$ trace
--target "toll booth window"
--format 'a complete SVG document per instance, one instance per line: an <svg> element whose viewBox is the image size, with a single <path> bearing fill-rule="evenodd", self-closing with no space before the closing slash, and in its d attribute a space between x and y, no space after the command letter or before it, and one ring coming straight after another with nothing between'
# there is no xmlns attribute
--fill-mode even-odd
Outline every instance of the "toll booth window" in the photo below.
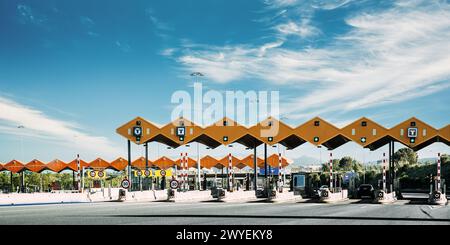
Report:
<svg viewBox="0 0 450 245"><path fill-rule="evenodd" d="M320 126L320 121L315 121L314 124L314 126Z"/></svg>
<svg viewBox="0 0 450 245"><path fill-rule="evenodd" d="M354 129L352 129L352 135L355 135L356 134L356 130Z"/></svg>
<svg viewBox="0 0 450 245"><path fill-rule="evenodd" d="M377 134L377 130L375 129L371 130L374 132L372 132L373 136L376 136Z"/></svg>
<svg viewBox="0 0 450 245"><path fill-rule="evenodd" d="M400 136L404 136L404 129L400 129Z"/></svg>
<svg viewBox="0 0 450 245"><path fill-rule="evenodd" d="M304 188L305 186L305 175L295 175L294 180L294 186L298 188Z"/></svg>
<svg viewBox="0 0 450 245"><path fill-rule="evenodd" d="M367 126L367 122L366 121L362 121L361 124L362 127L366 127Z"/></svg>
<svg viewBox="0 0 450 245"><path fill-rule="evenodd" d="M411 122L410 125L411 127L415 127L416 126L416 122Z"/></svg>
<svg viewBox="0 0 450 245"><path fill-rule="evenodd" d="M426 136L426 129L423 129L423 136Z"/></svg>

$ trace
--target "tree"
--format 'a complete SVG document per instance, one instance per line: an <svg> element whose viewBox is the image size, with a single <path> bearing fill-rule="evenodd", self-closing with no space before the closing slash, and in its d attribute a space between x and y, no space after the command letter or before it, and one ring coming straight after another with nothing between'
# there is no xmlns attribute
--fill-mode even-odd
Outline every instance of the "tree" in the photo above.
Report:
<svg viewBox="0 0 450 245"><path fill-rule="evenodd" d="M343 171L351 171L353 168L353 162L354 162L352 158L347 156L342 158L341 158L339 162L339 169Z"/></svg>
<svg viewBox="0 0 450 245"><path fill-rule="evenodd" d="M393 159L397 170L401 168L408 165L416 165L418 162L418 156L416 152L409 148L402 148L393 154Z"/></svg>

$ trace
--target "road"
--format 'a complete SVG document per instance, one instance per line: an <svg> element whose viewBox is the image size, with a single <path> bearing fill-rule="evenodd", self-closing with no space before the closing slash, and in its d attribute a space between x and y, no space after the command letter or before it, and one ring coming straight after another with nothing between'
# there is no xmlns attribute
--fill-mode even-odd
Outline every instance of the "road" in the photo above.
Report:
<svg viewBox="0 0 450 245"><path fill-rule="evenodd" d="M113 224L126 225L138 225L142 224L155 225L229 225L289 225L294 224L307 225L342 224L347 225L373 224L377 225L394 224L450 224L450 206L430 206L424 203L411 204L408 200L400 200L393 204L384 205L368 203L358 200L350 200L342 203L330 204L315 203L307 200L303 200L299 202L273 203L258 202L246 203L222 203L212 202L190 203L167 203L163 202L143 203L122 203L118 202L100 203L66 204L0 207L0 225L19 224L39 225L43 224L62 225L109 225Z"/></svg>

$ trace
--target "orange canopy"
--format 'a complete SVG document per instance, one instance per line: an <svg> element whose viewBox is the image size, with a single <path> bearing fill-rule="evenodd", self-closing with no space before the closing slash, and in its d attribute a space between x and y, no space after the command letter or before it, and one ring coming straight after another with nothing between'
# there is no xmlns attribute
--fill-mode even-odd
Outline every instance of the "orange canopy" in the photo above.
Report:
<svg viewBox="0 0 450 245"><path fill-rule="evenodd" d="M112 162L111 163L111 167L116 170L118 171L122 171L122 170L126 169L126 168L128 165L128 161L125 159L121 157L119 157L119 158L115 160Z"/></svg>
<svg viewBox="0 0 450 245"><path fill-rule="evenodd" d="M202 168L207 168L209 169L216 166L219 162L219 160L208 155L202 158L201 157L200 163Z"/></svg>
<svg viewBox="0 0 450 245"><path fill-rule="evenodd" d="M34 159L25 165L25 169L29 170L33 172L38 173L46 169L46 164L36 159Z"/></svg>
<svg viewBox="0 0 450 245"><path fill-rule="evenodd" d="M278 154L273 154L267 158L267 164L274 168L278 168L279 166L279 158ZM289 162L287 158L283 157L282 158L282 168L284 168L289 165ZM264 166L264 161L261 162L263 163L258 164L258 167L263 168Z"/></svg>
<svg viewBox="0 0 450 245"><path fill-rule="evenodd" d="M0 172L4 170L5 170L2 163L0 163Z"/></svg>
<svg viewBox="0 0 450 245"><path fill-rule="evenodd" d="M138 169L144 170L146 167L146 159L145 157L141 157L137 159L131 163L131 166ZM153 164L149 159L148 163L148 167L152 167Z"/></svg>
<svg viewBox="0 0 450 245"><path fill-rule="evenodd" d="M58 173L68 168L68 164L60 160L56 159L50 162L46 165L47 169L52 171ZM75 169L74 171L76 171Z"/></svg>
<svg viewBox="0 0 450 245"><path fill-rule="evenodd" d="M17 173L21 172L24 168L24 166L21 162L16 160L13 160L8 163L4 165L4 168L9 171L13 173Z"/></svg>
<svg viewBox="0 0 450 245"><path fill-rule="evenodd" d="M78 171L77 166L77 159L74 160L67 164L67 168L69 168L69 169L74 171ZM80 159L80 168L81 170L84 166L85 168L89 167L89 164L83 160Z"/></svg>
<svg viewBox="0 0 450 245"><path fill-rule="evenodd" d="M197 161L189 157L188 156L187 162L188 162L187 166L188 164L188 168L195 167L196 167ZM180 169L181 165L181 160L179 159L175 161L175 163Z"/></svg>
<svg viewBox="0 0 450 245"><path fill-rule="evenodd" d="M241 160L241 163L249 167L254 168L254 156L252 155L250 155L246 157ZM264 160L258 157L257 158L257 166L261 165L259 164L264 164Z"/></svg>
<svg viewBox="0 0 450 245"><path fill-rule="evenodd" d="M220 160L220 164L226 167L228 167L229 163L229 159L227 155L226 157L225 157ZM242 161L236 157L232 156L232 167L235 167Z"/></svg>
<svg viewBox="0 0 450 245"><path fill-rule="evenodd" d="M110 163L100 158L97 158L97 159L89 163L89 167L95 169L106 169L110 167L111 167Z"/></svg>
<svg viewBox="0 0 450 245"><path fill-rule="evenodd" d="M175 165L175 161L167 157L162 157L154 161L154 165L164 170L173 167Z"/></svg>

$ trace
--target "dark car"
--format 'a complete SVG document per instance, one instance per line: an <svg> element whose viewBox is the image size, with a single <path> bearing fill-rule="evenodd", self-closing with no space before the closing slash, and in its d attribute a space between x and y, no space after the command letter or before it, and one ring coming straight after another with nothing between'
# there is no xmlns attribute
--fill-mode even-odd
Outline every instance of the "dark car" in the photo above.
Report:
<svg viewBox="0 0 450 245"><path fill-rule="evenodd" d="M368 184L364 184L360 185L357 191L357 198L369 198L374 199L375 197L375 190L372 185Z"/></svg>
<svg viewBox="0 0 450 245"><path fill-rule="evenodd" d="M319 198L321 197L321 193L325 190L329 189L330 188L326 185L322 185L319 189L315 189L314 192L314 198Z"/></svg>

